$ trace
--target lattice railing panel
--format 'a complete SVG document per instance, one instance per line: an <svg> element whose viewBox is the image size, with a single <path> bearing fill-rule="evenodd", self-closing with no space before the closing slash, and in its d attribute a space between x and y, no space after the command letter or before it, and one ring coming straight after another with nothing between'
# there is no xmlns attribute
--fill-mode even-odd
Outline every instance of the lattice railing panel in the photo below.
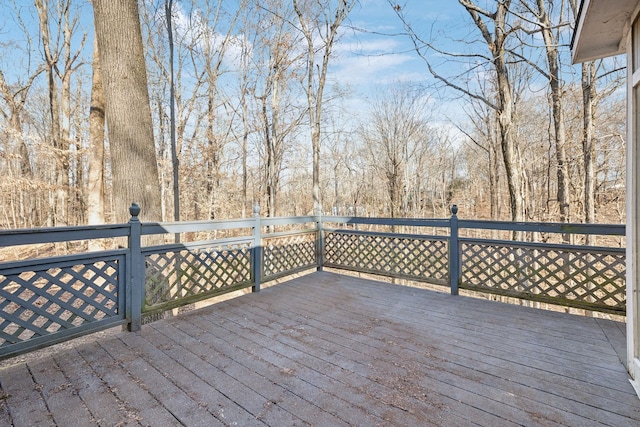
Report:
<svg viewBox="0 0 640 427"><path fill-rule="evenodd" d="M153 310L156 306L185 299L193 300L199 297L205 298L213 293L223 293L226 288L234 288L251 282L251 252L248 244L226 248L210 248L188 249L149 254L145 256L145 298L143 311Z"/></svg>
<svg viewBox="0 0 640 427"><path fill-rule="evenodd" d="M448 247L446 239L439 239L430 237L402 236L352 233L340 231L327 233L325 237L325 263L329 266L377 274L409 278L439 284L446 284L448 279Z"/></svg>
<svg viewBox="0 0 640 427"><path fill-rule="evenodd" d="M315 267L317 265L316 256L316 233L306 233L286 236L270 237L263 239L263 260L264 278L267 280L274 277L281 276L307 268Z"/></svg>
<svg viewBox="0 0 640 427"><path fill-rule="evenodd" d="M120 313L119 288L119 274L123 264L122 257L110 260L37 265L4 271L0 268L0 348L49 335L63 332L112 317L124 318L124 313Z"/></svg>
<svg viewBox="0 0 640 427"><path fill-rule="evenodd" d="M461 252L461 286L481 290L537 300L557 299L559 304L582 306L623 312L626 308L625 257L624 250L597 248L587 248L583 250L572 248L564 250L557 247L532 247L491 243L463 242Z"/></svg>

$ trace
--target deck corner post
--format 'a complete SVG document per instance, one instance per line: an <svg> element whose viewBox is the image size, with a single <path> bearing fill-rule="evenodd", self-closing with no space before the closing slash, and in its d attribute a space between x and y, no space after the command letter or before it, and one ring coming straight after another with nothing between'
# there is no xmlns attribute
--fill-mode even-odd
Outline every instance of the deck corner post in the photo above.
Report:
<svg viewBox="0 0 640 427"><path fill-rule="evenodd" d="M141 223L138 217L141 209L137 203L132 203L129 209L131 217L129 221L130 231L128 244L130 253L130 262L126 292L127 301L126 306L126 316L129 321L127 325L127 330L131 332L141 330L142 305L144 281L144 258L141 251Z"/></svg>
<svg viewBox="0 0 640 427"><path fill-rule="evenodd" d="M458 290L460 274L459 240L459 230L457 213L458 209L457 205L453 205L451 208L450 228L449 251L449 271L450 291L451 295L458 295Z"/></svg>
<svg viewBox="0 0 640 427"><path fill-rule="evenodd" d="M251 257L252 259L252 269L253 281L252 292L260 292L263 268L263 256L264 254L262 246L260 207L257 202L253 207L253 215L255 223L253 227L253 244Z"/></svg>
<svg viewBox="0 0 640 427"><path fill-rule="evenodd" d="M322 219L322 207L319 205L315 213L316 231L316 255L317 271L322 271L324 266L324 233Z"/></svg>

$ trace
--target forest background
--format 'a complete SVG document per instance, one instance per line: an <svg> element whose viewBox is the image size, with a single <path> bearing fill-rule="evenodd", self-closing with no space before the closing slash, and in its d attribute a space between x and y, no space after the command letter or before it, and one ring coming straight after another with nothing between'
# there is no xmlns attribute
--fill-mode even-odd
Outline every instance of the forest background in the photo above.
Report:
<svg viewBox="0 0 640 427"><path fill-rule="evenodd" d="M160 201L160 221L249 217L256 202L267 216L306 215L320 207L326 214L405 217L446 217L452 204L458 204L460 217L503 220L619 223L625 221L625 63L620 58L571 65L570 43L577 5L575 0L452 1L330 0L146 0L138 2L153 128ZM116 202L120 187L114 186L112 149L105 127L93 26L92 2L81 0L0 0L0 175L0 228L28 228L126 221L129 207ZM128 181L145 180L136 164L128 164L125 173Z"/></svg>

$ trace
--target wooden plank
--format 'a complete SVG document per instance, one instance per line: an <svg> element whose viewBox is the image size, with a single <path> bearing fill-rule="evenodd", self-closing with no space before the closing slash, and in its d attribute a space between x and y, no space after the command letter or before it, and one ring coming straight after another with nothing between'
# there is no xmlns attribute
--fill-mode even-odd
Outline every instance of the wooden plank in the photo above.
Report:
<svg viewBox="0 0 640 427"><path fill-rule="evenodd" d="M377 407L383 409L379 415L386 421L393 420L403 420L406 424L419 425L439 419L455 421L444 425L461 425L480 420L485 420L485 425L508 425L507 421L489 414L482 410L474 411L473 416L461 417L457 414L445 411L449 406L458 402L447 396L443 396L436 392L434 397L429 395L429 399L435 399L436 403L431 406L425 405L424 401L397 392L394 388L390 388L381 383L379 378L370 378L371 365L360 361L362 355L356 358L346 356L342 357L333 349L334 357L327 359L332 363L339 366L364 379L365 385L360 384L358 388L349 388L349 384L341 384L351 396L364 394L367 399L369 411L374 411ZM270 326L265 327L264 342L259 341L253 344L257 348L268 348L285 356L293 351L285 346L278 337L278 325L271 319ZM237 330L228 325L234 318L226 307L224 313L224 325L231 334L223 334L232 338L234 342L247 337L250 332L248 326ZM251 324L259 318L249 317L254 308L247 309L245 304L245 310L238 313L240 320L245 317L245 323ZM295 350L303 351L308 350L309 343L305 343L301 348L295 348L295 344L290 343ZM205 316L199 316L195 321L199 324L209 318L209 313ZM208 328L206 322L202 328ZM422 409L422 413L415 412ZM255 335L251 334L252 340Z"/></svg>
<svg viewBox="0 0 640 427"><path fill-rule="evenodd" d="M389 329L388 322L384 322L376 330L376 332L384 332L378 336L366 335L366 343L377 342L393 343L400 348L394 358L403 359L402 354L406 349L416 354L410 353L403 358L413 361L418 358L420 365L426 365L428 369L444 373L444 377L448 376L450 384L459 385L470 378L481 387L486 386L505 391L510 395L518 396L529 401L528 409L536 408L536 401L539 410L546 410L547 406L554 406L559 409L563 409L567 407L576 407L573 413L584 417L589 416L602 422L606 422L612 419L612 415L594 410L593 406L573 400L554 396L553 402L549 402L550 395L547 391L534 389L521 384L514 383L511 378L499 372L491 375L481 371L475 366L468 363L464 354L460 355L458 359L444 358L438 355L434 358L420 358L419 355L423 353L427 347L424 343L414 340L408 341L398 337L400 329L396 327ZM428 342L429 352L432 357L438 348L433 346L433 342ZM330 330L336 330L337 324L326 325ZM624 422L628 419L618 417L618 422ZM411 326L401 325L402 331ZM583 424L584 421L577 420L572 422ZM484 387L482 393L488 393ZM336 320L341 323L341 318Z"/></svg>
<svg viewBox="0 0 640 427"><path fill-rule="evenodd" d="M168 373L153 365L154 359L146 360L138 353L137 348L140 344L141 338L135 334L130 334L129 342L135 344L134 348L128 347L119 339L112 339L107 345L103 345L104 350L117 360L120 366L132 377L133 381L140 385L146 392L169 412L181 425L198 426L214 426L225 425L197 401L187 394L167 378Z"/></svg>
<svg viewBox="0 0 640 427"><path fill-rule="evenodd" d="M335 414L328 411L316 403L319 398L319 390L313 390L314 394L305 394L299 389L303 386L292 376L293 384L289 382L290 371L284 370L265 362L262 356L264 349L255 345L250 347L238 345L236 341L239 337L233 337L231 342L225 340L216 335L222 330L218 328L211 329L210 325L206 325L198 339L212 348L220 349L226 355L232 359L241 363L247 361L246 367L254 372L265 380L276 384L276 388L270 394L270 402L283 407L288 411L294 413L306 423L313 425L348 425L345 421ZM190 316L190 321L198 326L199 316ZM255 391L262 389L256 385ZM210 328L210 334L206 331Z"/></svg>
<svg viewBox="0 0 640 427"><path fill-rule="evenodd" d="M111 426L140 425L137 419L138 413L130 408L128 402L121 400L86 362L75 348L63 352L54 354L54 358L59 367L63 370L64 374L75 387L80 397L92 415L97 425L106 427Z"/></svg>
<svg viewBox="0 0 640 427"><path fill-rule="evenodd" d="M206 332L193 328L188 328L189 332L185 333L184 327L189 325L182 322L178 323L156 322L149 326L144 333L152 337L156 334L161 334L167 339L171 339L175 344L175 350L167 352L175 361L190 369L197 369L199 377L213 388L213 392L219 392L252 414L255 418L269 425L298 425L304 422L301 419L281 406L273 404L273 397L283 393L284 389L269 379L258 375L255 371L238 362L228 354L220 352L219 348L207 345L200 337Z"/></svg>
<svg viewBox="0 0 640 427"><path fill-rule="evenodd" d="M14 427L51 426L55 426L54 421L46 406L45 400L40 392L42 385L35 382L31 373L26 363L20 363L0 370L0 383L5 394L6 398L6 402L12 421Z"/></svg>
<svg viewBox="0 0 640 427"><path fill-rule="evenodd" d="M91 343L77 349L80 354L115 395L119 400L127 402L127 406L123 408L118 407L118 411L123 411L127 417L134 416L142 425L181 426L183 425L139 383L123 369L121 368L122 358L112 358L108 352L104 349L103 345L110 346L117 338L110 338L102 341L101 345L97 343Z"/></svg>
<svg viewBox="0 0 640 427"><path fill-rule="evenodd" d="M620 362L625 330L622 323L532 309L321 272L205 308L147 325L138 333L124 333L51 351L51 355L0 370L0 425L63 425L72 420L76 424L109 425L391 425L490 426L501 425L640 425L640 403ZM69 413L60 413L67 404Z"/></svg>
<svg viewBox="0 0 640 427"><path fill-rule="evenodd" d="M616 353L621 363L626 366L627 362L626 333L626 329L621 328L625 325L620 322L615 322L610 320L600 319L595 319L596 322L600 327Z"/></svg>
<svg viewBox="0 0 640 427"><path fill-rule="evenodd" d="M145 328L145 331L137 336L126 334L121 335L121 340L128 346L135 349L137 354L160 372L195 402L202 412L207 412L216 417L220 424L245 425L253 424L258 420L240 405L233 401L200 378L197 374L201 372L203 368L202 359L186 368L181 361L188 358L190 351L186 348L181 348L167 337L155 331L151 328ZM179 352L179 357L175 359L168 355L176 350Z"/></svg>
<svg viewBox="0 0 640 427"><path fill-rule="evenodd" d="M607 391L611 386L611 384L621 385L624 389L625 393L634 394L632 390L628 385L628 382L626 381L627 375L624 369L620 369L619 363L614 359L612 366L618 370L614 371L623 379L619 381L611 382L612 377L608 375L603 379L606 382L599 391ZM499 338L493 342L489 342L489 344L482 342L472 341L472 343L467 343L468 346L473 346L473 355L479 352L482 354L484 348L490 344L490 347L500 345L500 341L514 339L509 335L518 335L517 331L512 331L508 328L505 328L502 335L507 338L500 338L500 335L496 336ZM433 331L436 334L449 334L450 325L446 323L440 324L428 325L428 323L431 319L434 308L430 306L429 310L429 316L424 321ZM453 333L452 338L448 340L445 335L442 340L444 342L448 342L456 339L456 336L463 337L463 341L477 340L472 336L477 336L478 334L474 332L469 332L463 329L457 335ZM504 355L499 354L492 357L504 358L510 356L511 348L507 346L504 351ZM585 358L584 363L588 363L590 359L591 355L587 358ZM578 370L577 372L584 377L584 372ZM449 323L454 322L456 313L455 313L454 318L449 320ZM570 364L572 362L569 358L566 362ZM548 361L549 357L546 356L543 358ZM545 315L547 312L541 312L541 315ZM491 355L486 353L482 356L489 356ZM591 377L593 373L589 371L589 376ZM365 313L361 308L360 314ZM488 339L487 335L481 338ZM540 367L536 365L536 369L540 369ZM504 318L510 319L509 315ZM562 379L567 377L558 377ZM478 303L482 303L482 301L478 301ZM592 319L584 319L591 321ZM523 352L526 356L526 351ZM542 367L543 371L546 368ZM517 309L519 307L513 307ZM445 319L443 322L447 322ZM447 325L443 327L443 324Z"/></svg>
<svg viewBox="0 0 640 427"><path fill-rule="evenodd" d="M427 317L423 307L413 309L423 316L425 326L443 327L454 334L469 335L469 341L478 344L480 352L483 347L493 347L498 344L508 343L511 352L519 346L523 354L532 354L541 359L547 359L550 355L554 356L548 363L555 363L561 367L574 366L577 357L589 362L590 367L603 367L607 382L613 379L609 376L614 374L609 368L616 362L617 356L604 336L595 325L591 325L591 330L601 338L597 341L591 332L590 344L580 344L589 338L584 337L572 338L570 334L548 338L547 330L557 329L556 322L548 324L545 318L547 312L510 306L502 307L502 303L492 303L502 317L492 313L487 315L470 307L461 311L457 311L457 300L453 307L455 313L450 314L443 310L452 310L450 301L442 308L436 305L430 307ZM518 314L524 310L534 310L535 317L521 319L532 324L546 324L535 332L529 327L517 328ZM399 299L390 295L388 299L382 298L375 303L380 309L384 306L390 316L399 310L389 310L387 302ZM412 310L412 301L401 304L398 300L397 305L401 305L403 315ZM492 320L488 316L498 319L508 319L508 323L491 327ZM465 312L475 312L475 317L465 317ZM622 370L616 369L616 373L621 374L626 378L627 374ZM342 291L336 291L336 299L341 298ZM591 323L595 319L582 319L583 321ZM577 316L565 315L566 319ZM509 313L510 309L515 309L515 313ZM485 301L474 301L481 304ZM563 361L562 354L566 354Z"/></svg>
<svg viewBox="0 0 640 427"><path fill-rule="evenodd" d="M28 363L35 382L40 385L40 391L44 399L47 407L57 425L92 425L97 423L78 395L76 387L64 374L53 358L48 357L40 359Z"/></svg>
<svg viewBox="0 0 640 427"><path fill-rule="evenodd" d="M328 371L311 368L300 361L301 354L294 358L282 356L274 347L275 341L268 338L264 342L248 339L247 335L250 331L243 330L242 335L230 334L223 332L215 337L228 345L234 345L246 351L253 351L259 348L259 362L249 359L252 367L257 370L263 372L288 390L305 399L313 398L312 403L323 411L327 411L351 425L377 425L388 421L383 415L373 410L377 405L369 399L355 399L357 390L349 389L350 384L339 381L336 377L332 377ZM204 329L210 329L207 323L198 318L195 323ZM217 333L212 331L213 336Z"/></svg>
<svg viewBox="0 0 640 427"><path fill-rule="evenodd" d="M313 295L306 295L303 297L301 297L301 301L295 300L295 293L294 296L294 300L287 298L287 307L292 307L293 310L300 309L304 313L313 317L315 313L312 312L313 308L311 305L304 307L304 302L310 299L314 301L314 304L318 301L313 298ZM345 319L339 319L336 323L331 325L330 328L338 328L340 323ZM320 307L319 311L331 309L328 307ZM384 326L388 324L388 322L384 322ZM411 335L413 335L415 331L411 331ZM291 317L288 313L286 317ZM350 332L352 335L353 333L351 330ZM344 300L344 295L342 297ZM636 404L637 409L637 401Z"/></svg>
<svg viewBox="0 0 640 427"><path fill-rule="evenodd" d="M9 408L7 404L7 399L11 396L7 393L0 386L0 425L9 426L13 424L11 419L11 415L9 411Z"/></svg>
<svg viewBox="0 0 640 427"><path fill-rule="evenodd" d="M479 410L485 411L497 404L490 399L485 399L479 394L477 389L472 390L473 396L469 395L465 390L456 385L447 389L452 384L433 378L433 382L427 387L416 386L414 378L426 378L433 377L429 372L416 369L410 370L406 368L412 361L403 354L384 355L386 350L377 347L367 346L360 348L358 342L345 340L337 346L332 346L332 353L348 360L359 361L363 366L363 375L369 377L373 374L376 381L384 385L387 392L387 399L408 410L425 405L407 399L407 394L415 397L425 393L446 391L449 398L453 395L455 400L462 400L466 396L466 402L473 402L472 406ZM491 420L487 425L503 424L511 418L511 422L517 423L526 417L519 408L512 407L508 412L513 411L517 414L502 413L499 418ZM313 331L310 338L302 343L304 348L311 346L313 341L323 340L323 336ZM278 329L273 320L266 317L265 321L269 322L268 329ZM258 313L256 319L248 318L257 321L269 314L263 313ZM467 378L455 378L452 383L462 383ZM477 418L467 415L477 423ZM469 412L470 408L466 407L463 412ZM499 413L495 407L493 414ZM287 319L292 317L288 312ZM502 405L503 413L506 406ZM364 337L367 342L369 337ZM402 393L398 394L399 389ZM459 415L463 415L462 411Z"/></svg>

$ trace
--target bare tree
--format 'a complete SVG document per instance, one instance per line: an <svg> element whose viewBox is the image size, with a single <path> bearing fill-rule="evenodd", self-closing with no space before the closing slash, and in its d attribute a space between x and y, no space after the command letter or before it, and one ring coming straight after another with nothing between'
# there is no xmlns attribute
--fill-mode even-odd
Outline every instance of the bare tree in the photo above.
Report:
<svg viewBox="0 0 640 427"><path fill-rule="evenodd" d="M487 171L488 193L490 209L488 217L495 220L500 218L500 193L499 189L500 177L500 143L496 134L497 127L495 110L488 108L486 104L481 102L471 102L467 116L472 126L471 130L465 130L459 127L459 130L464 133L481 152L486 158Z"/></svg>
<svg viewBox="0 0 640 427"><path fill-rule="evenodd" d="M71 116L71 78L74 72L84 64L79 60L86 37L85 32L77 49L73 52L72 45L72 38L78 26L78 15L72 16L72 0L58 0L51 11L49 0L35 0L35 4L39 18L40 30L48 84L51 127L50 140L58 158L56 199L54 221L55 225L64 225L68 223L70 196L70 189L75 187L75 183L70 183L70 174ZM54 25L49 21L52 13L54 18ZM52 29L58 33L52 33ZM60 85L58 90L58 80Z"/></svg>
<svg viewBox="0 0 640 427"><path fill-rule="evenodd" d="M258 46L255 48L262 50L264 55L257 63L258 67L263 70L258 76L262 82L257 85L262 90L257 89L255 95L258 101L260 111L259 115L264 144L260 151L263 155L265 172L265 190L267 202L267 212L270 217L276 216L277 198L287 145L292 140L302 121L305 112L295 101L296 92L293 87L300 73L299 69L296 65L299 59L295 47L299 41L287 25L287 11L283 10L278 14L269 13L269 18L262 19Z"/></svg>
<svg viewBox="0 0 640 427"><path fill-rule="evenodd" d="M170 134L171 155L172 159L173 179L173 195L174 221L180 221L180 197L179 174L179 160L177 152L176 131L175 93L174 52L174 40L173 19L172 15L173 9L173 0L165 0L164 6L169 56L168 60L169 64L169 86ZM180 236L177 232L174 239L176 243L180 243Z"/></svg>
<svg viewBox="0 0 640 427"><path fill-rule="evenodd" d="M554 10L555 2L551 0L535 0L535 4L531 5L528 0L519 2L534 18L526 21L536 25L533 30L520 29L530 34L537 33L542 35L546 60L546 71L532 64L549 82L549 90L551 98L551 106L553 122L553 136L555 144L557 187L557 199L560 215L560 222L570 222L571 216L569 189L569 179L566 146L565 115L563 104L564 83L561 76L560 47L560 32L568 26L568 22L562 22L563 10L556 10L553 16L557 21L552 23L552 14ZM570 235L566 234L563 238L568 241Z"/></svg>
<svg viewBox="0 0 640 427"><path fill-rule="evenodd" d="M582 150L584 166L584 222L589 223L595 222L596 216L596 203L597 169L596 164L597 158L596 135L595 125L597 117L598 104L602 98L611 94L622 84L619 76L620 69L614 68L610 70L604 69L602 60L584 62L581 66L582 122ZM575 0L570 0L569 5L573 14L577 16L579 3ZM611 84L606 84L599 94L598 88L599 81L603 81L609 77L613 77ZM586 244L590 243L592 237L586 236Z"/></svg>
<svg viewBox="0 0 640 427"><path fill-rule="evenodd" d="M429 141L427 117L423 115L429 110L427 104L428 100L419 89L402 83L398 83L387 93L383 93L371 100L372 110L370 119L366 121L361 132L361 136L374 160L372 167L380 172L387 188L389 215L395 217L405 214L406 210L407 171L414 158Z"/></svg>
<svg viewBox="0 0 640 427"><path fill-rule="evenodd" d="M300 24L300 30L304 36L307 46L306 66L307 74L304 85L308 103L308 113L310 122L311 138L313 157L313 198L314 212L321 208L320 187L320 153L321 131L324 92L329 63L338 32L341 25L355 5L355 0L340 0L325 2L317 0L292 0L294 8ZM319 53L322 57L320 64L316 68L316 57Z"/></svg>
<svg viewBox="0 0 640 427"><path fill-rule="evenodd" d="M8 176L25 185L16 186L23 202L19 203L17 215L13 215L13 227L32 227L35 222L33 205L34 201L27 190L29 181L33 179L33 174L28 147L24 137L22 117L29 92L35 80L42 71L42 68L38 68L23 82L17 82L10 85L6 80L4 74L0 69L0 97L6 106L6 109L0 107L0 115L9 122L7 141L14 141L13 147L17 148L18 167L14 167L12 161L8 160ZM13 152L12 147L8 146L6 151ZM7 156L9 159L14 156Z"/></svg>
<svg viewBox="0 0 640 427"><path fill-rule="evenodd" d="M515 30L508 21L511 4L511 0L495 2L493 10L489 10L470 0L459 0L471 18L484 43L485 53L478 51L467 54L440 51L432 44L422 39L412 28L406 19L401 8L389 0L390 4L401 19L414 45L416 51L425 62L429 71L438 81L470 98L484 103L496 113L499 137L509 191L511 212L511 220L522 221L526 218L526 202L528 195L528 180L524 166L521 149L516 138L515 122L517 99L514 93L514 85L511 78L509 57L511 53L509 41ZM451 58L474 60L472 61L485 65L494 85L493 95L474 91L467 86L469 75L466 81L462 78L447 77L438 72L427 55L430 51ZM470 70L478 68L474 66Z"/></svg>

